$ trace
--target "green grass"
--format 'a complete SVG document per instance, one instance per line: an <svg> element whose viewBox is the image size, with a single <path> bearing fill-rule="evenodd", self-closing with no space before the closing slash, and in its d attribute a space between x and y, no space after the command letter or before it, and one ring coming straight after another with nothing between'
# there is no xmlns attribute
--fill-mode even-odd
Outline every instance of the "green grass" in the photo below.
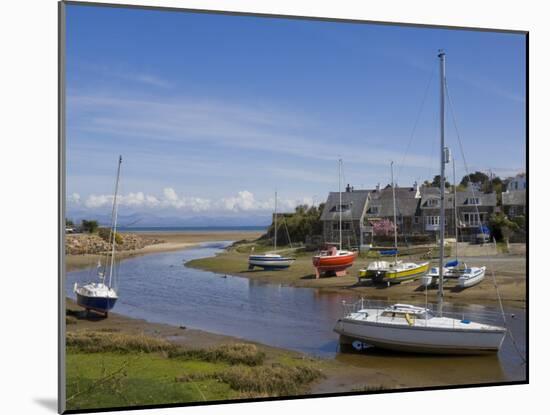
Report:
<svg viewBox="0 0 550 415"><path fill-rule="evenodd" d="M227 344L205 349L193 349L181 347L158 338L141 335L132 335L113 332L88 331L84 330L67 334L67 409L91 409L96 408L222 400L296 394L307 390L309 384L323 375L315 361L295 359L284 353L278 354L266 364L266 354L254 344L244 343Z"/></svg>
<svg viewBox="0 0 550 415"><path fill-rule="evenodd" d="M141 353L130 354L110 353L76 353L68 352L67 357L67 409L88 409L102 407L109 407L188 402L211 400L229 399L237 397L238 393L232 390L229 385L211 378L201 381L177 382L177 378L185 374L212 374L225 368L226 364L195 361L175 361L156 353L151 354Z"/></svg>

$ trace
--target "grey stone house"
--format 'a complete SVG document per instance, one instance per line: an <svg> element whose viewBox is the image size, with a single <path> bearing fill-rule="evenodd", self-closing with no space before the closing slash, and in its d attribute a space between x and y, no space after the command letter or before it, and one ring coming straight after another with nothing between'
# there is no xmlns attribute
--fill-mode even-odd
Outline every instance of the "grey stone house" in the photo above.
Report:
<svg viewBox="0 0 550 415"><path fill-rule="evenodd" d="M459 240L469 241L474 239L480 231L481 226L488 226L490 215L495 212L497 203L496 192L486 193L473 190L467 191L460 191L456 193L456 214L458 229ZM422 197L421 204L423 232L428 233L435 233L439 231L440 219L440 191L438 188L424 187L421 190ZM455 236L455 230L454 193L450 192L445 194L445 233L451 237Z"/></svg>
<svg viewBox="0 0 550 415"><path fill-rule="evenodd" d="M342 208L342 234L343 246L362 246L371 242L376 222L387 219L393 222L394 213L392 188L388 185L385 189L355 190L349 186L342 193L342 202L340 207L339 192L330 192L321 217L323 224L323 237L325 242L339 242L339 213ZM435 236L439 231L439 214L440 192L438 188L413 186L411 187L396 187L396 215L398 231L400 236L431 235ZM496 193L485 193L473 190L456 193L459 239L465 241L474 240L482 225L487 225L491 214L496 211ZM446 234L453 238L455 230L454 193L445 193L445 218Z"/></svg>
<svg viewBox="0 0 550 415"><path fill-rule="evenodd" d="M337 192L330 192L321 215L321 220L323 224L323 238L326 243L330 242L335 243L339 242L339 234L340 210L342 215L342 243L343 247L355 247L360 245L361 237L361 225L363 221L367 204L367 200L370 190L354 190L348 185L346 191L341 193L341 205L340 202L340 194Z"/></svg>
<svg viewBox="0 0 550 415"><path fill-rule="evenodd" d="M396 187L395 191L396 207L396 218L398 231L400 235L409 235L422 233L419 189L415 186L411 187ZM364 244L370 243L373 233L373 227L377 221L388 219L393 223L394 219L393 193L391 186L382 189L378 188L370 191L368 200L364 225L362 235Z"/></svg>

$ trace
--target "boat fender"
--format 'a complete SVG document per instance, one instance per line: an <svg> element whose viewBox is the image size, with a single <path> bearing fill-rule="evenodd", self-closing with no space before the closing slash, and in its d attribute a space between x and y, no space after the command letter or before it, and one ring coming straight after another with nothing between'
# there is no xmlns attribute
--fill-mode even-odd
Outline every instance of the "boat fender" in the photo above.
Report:
<svg viewBox="0 0 550 415"><path fill-rule="evenodd" d="M408 326L413 326L415 321L414 318L415 317L408 314L407 312L405 315L405 318L407 322L410 325Z"/></svg>

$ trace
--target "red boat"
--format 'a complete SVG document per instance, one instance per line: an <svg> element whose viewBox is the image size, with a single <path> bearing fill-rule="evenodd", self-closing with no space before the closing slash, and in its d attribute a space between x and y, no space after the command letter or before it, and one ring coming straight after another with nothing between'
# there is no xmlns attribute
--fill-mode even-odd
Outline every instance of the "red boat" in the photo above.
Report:
<svg viewBox="0 0 550 415"><path fill-rule="evenodd" d="M321 273L333 273L337 276L346 276L346 269L352 266L354 261L357 256L357 252L354 251L342 250L337 249L336 246L331 246L324 250L320 251L320 253L312 258L316 273L316 278L319 278Z"/></svg>

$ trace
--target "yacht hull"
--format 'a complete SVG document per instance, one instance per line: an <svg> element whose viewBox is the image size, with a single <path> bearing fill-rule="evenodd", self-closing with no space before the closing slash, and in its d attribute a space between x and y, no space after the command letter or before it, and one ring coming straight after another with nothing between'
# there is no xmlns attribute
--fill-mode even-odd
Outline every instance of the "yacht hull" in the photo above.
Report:
<svg viewBox="0 0 550 415"><path fill-rule="evenodd" d="M360 341L376 347L395 351L434 354L475 354L497 353L504 339L506 331L488 331L461 329L450 329L415 326L396 326L377 323L356 322L340 319L334 329L340 336L340 343L345 344L350 344L354 341Z"/></svg>
<svg viewBox="0 0 550 415"><path fill-rule="evenodd" d="M467 277L465 276L458 278L458 286L462 288L467 288L475 285L479 283L483 280L485 276L485 272L486 268L485 267L481 267L481 268L471 275Z"/></svg>
<svg viewBox="0 0 550 415"><path fill-rule="evenodd" d="M76 293L77 299L77 304L82 307L86 309L97 311L104 313L109 312L115 305L117 298L107 297L92 297L83 295L79 293Z"/></svg>
<svg viewBox="0 0 550 415"><path fill-rule="evenodd" d="M344 255L340 255L314 256L312 260L316 273L317 279L323 273L329 273L331 272L336 273L337 276L341 276L345 275L347 268L352 266L357 256L357 252L350 252Z"/></svg>
<svg viewBox="0 0 550 415"><path fill-rule="evenodd" d="M249 263L249 271L255 267L259 267L265 269L283 269L287 268L291 266L295 259L294 258L278 257L252 256L249 256L248 265Z"/></svg>
<svg viewBox="0 0 550 415"><path fill-rule="evenodd" d="M430 264L428 263L424 263L414 268L401 271L372 270L367 270L365 278L370 279L376 283L397 283L410 280L414 280L426 274L429 268Z"/></svg>

